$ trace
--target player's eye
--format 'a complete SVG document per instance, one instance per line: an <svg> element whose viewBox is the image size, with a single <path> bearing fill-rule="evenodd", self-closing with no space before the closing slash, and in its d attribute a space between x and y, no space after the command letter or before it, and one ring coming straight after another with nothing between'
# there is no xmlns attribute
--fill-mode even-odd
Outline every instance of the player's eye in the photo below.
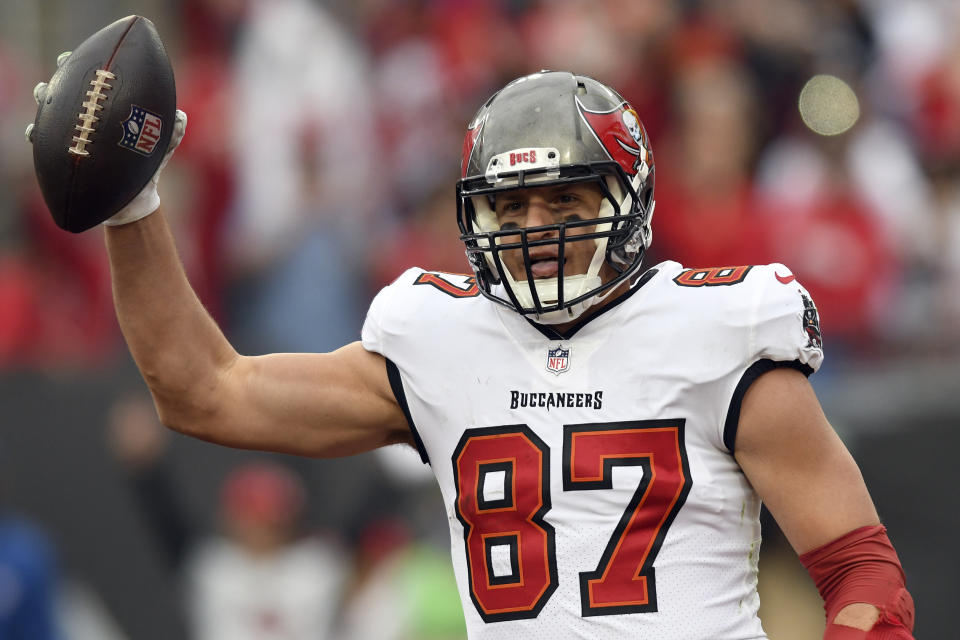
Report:
<svg viewBox="0 0 960 640"><path fill-rule="evenodd" d="M501 204L497 209L497 216L502 219L505 218L517 218L523 215L525 208L523 201L508 201Z"/></svg>
<svg viewBox="0 0 960 640"><path fill-rule="evenodd" d="M569 193L562 193L555 198L555 202L562 205L567 205L576 203L579 200L575 194Z"/></svg>

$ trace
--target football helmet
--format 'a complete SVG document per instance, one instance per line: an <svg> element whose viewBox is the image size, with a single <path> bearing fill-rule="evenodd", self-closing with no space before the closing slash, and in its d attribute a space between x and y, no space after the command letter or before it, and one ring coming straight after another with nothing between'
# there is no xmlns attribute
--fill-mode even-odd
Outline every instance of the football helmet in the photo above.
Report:
<svg viewBox="0 0 960 640"><path fill-rule="evenodd" d="M647 134L634 109L613 89L592 78L567 72L542 71L511 81L484 104L469 125L464 142L460 180L457 185L458 225L482 295L539 323L556 324L572 321L620 284L638 274L644 252L652 242L651 221L654 208L654 161ZM565 221L534 227L501 229L493 205L496 193L526 188L587 181L596 182L603 195L597 219ZM531 269L530 248L554 245L558 250L558 273L552 278L535 278ZM564 247L576 242L594 243L595 249L586 273L564 273ZM521 250L527 278L516 278L503 263L502 253ZM600 270L607 264L614 275L603 280Z"/></svg>

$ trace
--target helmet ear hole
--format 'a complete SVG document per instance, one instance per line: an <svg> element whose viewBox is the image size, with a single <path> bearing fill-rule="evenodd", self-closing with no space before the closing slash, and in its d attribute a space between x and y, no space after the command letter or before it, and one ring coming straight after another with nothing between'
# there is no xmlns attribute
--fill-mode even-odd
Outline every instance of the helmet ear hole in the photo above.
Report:
<svg viewBox="0 0 960 640"><path fill-rule="evenodd" d="M644 210L648 210L650 206L652 198L653 192L653 188L648 185L644 189L640 197L641 204Z"/></svg>

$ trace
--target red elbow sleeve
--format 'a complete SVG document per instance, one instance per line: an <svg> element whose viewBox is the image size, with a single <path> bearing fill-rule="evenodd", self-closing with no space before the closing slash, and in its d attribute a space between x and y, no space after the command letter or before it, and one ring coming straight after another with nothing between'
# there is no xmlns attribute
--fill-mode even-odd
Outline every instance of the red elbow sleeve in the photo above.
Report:
<svg viewBox="0 0 960 640"><path fill-rule="evenodd" d="M914 620L914 607L912 599L905 586L905 577L897 555L882 525L859 528L829 543L800 556L800 560L812 577L824 601L828 625L825 638L831 640L911 640ZM866 603L874 605L880 610L880 619L869 632L831 623L842 608L851 603Z"/></svg>

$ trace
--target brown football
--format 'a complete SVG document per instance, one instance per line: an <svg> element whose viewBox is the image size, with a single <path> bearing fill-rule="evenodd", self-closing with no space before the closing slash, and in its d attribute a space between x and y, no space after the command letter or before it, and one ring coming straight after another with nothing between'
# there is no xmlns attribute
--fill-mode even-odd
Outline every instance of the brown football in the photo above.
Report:
<svg viewBox="0 0 960 640"><path fill-rule="evenodd" d="M152 22L140 16L128 16L101 29L78 46L55 72L38 107L32 137L35 170L44 199L57 225L65 230L78 233L95 226L118 211L138 194L158 169L170 140L176 109L176 92L173 72L164 47Z"/></svg>

